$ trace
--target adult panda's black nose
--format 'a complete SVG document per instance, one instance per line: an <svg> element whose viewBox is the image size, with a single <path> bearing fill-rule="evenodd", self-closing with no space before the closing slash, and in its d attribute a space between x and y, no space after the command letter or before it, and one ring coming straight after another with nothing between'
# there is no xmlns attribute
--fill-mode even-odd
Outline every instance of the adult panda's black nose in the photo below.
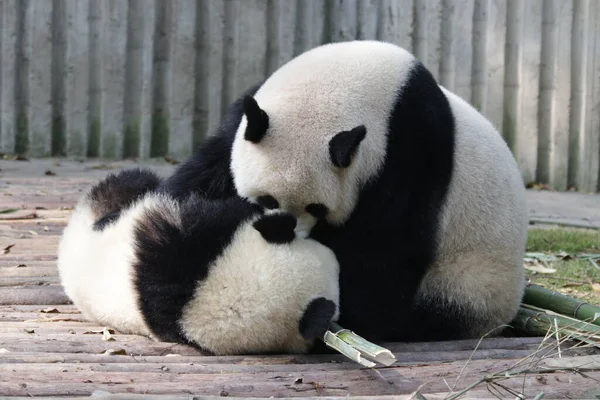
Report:
<svg viewBox="0 0 600 400"><path fill-rule="evenodd" d="M253 223L253 227L260 232L262 236L267 242L275 244L283 244L292 242L296 237L294 230L296 228L297 222L296 218L292 214L286 213L272 213L270 214L263 215Z"/></svg>

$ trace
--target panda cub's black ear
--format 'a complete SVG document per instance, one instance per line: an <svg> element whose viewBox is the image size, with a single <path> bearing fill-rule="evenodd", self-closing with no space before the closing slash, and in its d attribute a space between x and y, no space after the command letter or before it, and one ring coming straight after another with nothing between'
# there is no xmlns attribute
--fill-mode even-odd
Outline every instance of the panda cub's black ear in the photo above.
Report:
<svg viewBox="0 0 600 400"><path fill-rule="evenodd" d="M262 236L267 242L275 244L291 243L296 237L294 230L296 228L297 220L293 215L285 213L276 213L274 214L267 214L262 216L253 223L253 227L260 232Z"/></svg>
<svg viewBox="0 0 600 400"><path fill-rule="evenodd" d="M329 142L329 150L332 163L339 168L347 168L351 163L353 157L358 149L358 147L366 135L366 128L364 125L360 125L349 131L342 131L335 135Z"/></svg>
<svg viewBox="0 0 600 400"><path fill-rule="evenodd" d="M269 118L265 111L261 109L255 99L250 95L246 95L243 99L243 111L247 119L247 125L244 138L246 140L256 144L262 140L269 126Z"/></svg>
<svg viewBox="0 0 600 400"><path fill-rule="evenodd" d="M305 339L310 340L316 339L324 334L328 328L337 309L336 304L332 301L323 297L319 297L311 301L305 310L303 315L299 323L299 329L300 333Z"/></svg>

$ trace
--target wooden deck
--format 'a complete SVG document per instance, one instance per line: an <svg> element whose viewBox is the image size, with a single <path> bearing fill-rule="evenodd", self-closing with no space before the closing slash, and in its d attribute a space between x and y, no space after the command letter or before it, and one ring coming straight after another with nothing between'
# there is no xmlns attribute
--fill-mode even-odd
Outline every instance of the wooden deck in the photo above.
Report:
<svg viewBox="0 0 600 400"><path fill-rule="evenodd" d="M0 396L19 396L24 398L46 396L74 398L87 397L94 393L101 398L151 398L155 395L167 395L171 398L238 397L332 397L391 396L408 399L418 388L426 399L441 399L454 387L456 392L508 368L536 351L540 347L541 338L500 338L483 340L478 350L473 352L478 341L402 344L396 343L387 345L396 355L398 362L389 368L365 369L341 356L323 355L234 356L224 357L206 356L189 347L170 343L157 343L143 337L114 333L109 340L103 340L102 327L86 322L62 291L55 266L57 245L71 208L88 184L116 168L134 166L134 162L121 162L112 164L65 162L56 165L51 161L0 161L0 210L19 208L14 212L0 213ZM575 343L563 343L562 354L534 362L529 360L511 371L529 369L528 374L502 379L489 379L467 392L466 397L490 398L496 396L515 398L506 389L525 393L529 399L544 391L544 398L599 398L600 394L600 357L594 349L567 350ZM172 165L154 163L151 167L163 174L171 173ZM556 345L550 345L542 354L556 353Z"/></svg>

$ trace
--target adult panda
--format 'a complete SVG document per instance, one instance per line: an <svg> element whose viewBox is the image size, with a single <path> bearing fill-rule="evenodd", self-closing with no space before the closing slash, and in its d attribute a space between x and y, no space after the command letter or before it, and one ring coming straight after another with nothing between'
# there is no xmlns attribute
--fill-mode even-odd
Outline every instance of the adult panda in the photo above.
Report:
<svg viewBox="0 0 600 400"><path fill-rule="evenodd" d="M442 340L478 337L512 320L518 309L524 289L523 257L527 233L527 215L524 184L518 167L504 140L488 120L458 96L438 85L428 70L410 52L392 44L374 41L355 41L323 45L302 54L276 70L261 86L254 88L231 106L220 128L161 188L178 196L195 190L216 198L236 194L266 208L289 211L299 218L298 227L334 251L340 264L341 315L340 324L372 340Z"/></svg>
<svg viewBox="0 0 600 400"><path fill-rule="evenodd" d="M293 216L283 213L264 215L260 208L241 199L208 200L194 194L181 201L154 191L160 179L151 172L143 170L126 170L96 183L77 205L59 244L58 265L61 282L67 294L88 320L118 329L121 333L142 334L157 340L191 344L218 355L280 352L301 353L310 351L315 341L339 315L338 263L332 251L312 240L297 238L294 232L296 222Z"/></svg>

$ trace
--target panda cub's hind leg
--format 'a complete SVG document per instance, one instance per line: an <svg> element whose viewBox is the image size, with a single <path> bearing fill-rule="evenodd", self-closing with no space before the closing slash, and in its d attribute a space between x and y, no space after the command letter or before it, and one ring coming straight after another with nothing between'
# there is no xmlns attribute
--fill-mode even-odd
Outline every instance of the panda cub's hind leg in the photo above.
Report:
<svg viewBox="0 0 600 400"><path fill-rule="evenodd" d="M441 259L433 265L423 278L411 312L411 327L406 330L415 329L410 334L412 340L445 340L479 338L486 334L495 335L501 333L501 326L510 323L517 313L523 294L525 282L522 265L516 257L507 257L502 254L488 254L484 256L474 253L464 253L451 258Z"/></svg>

